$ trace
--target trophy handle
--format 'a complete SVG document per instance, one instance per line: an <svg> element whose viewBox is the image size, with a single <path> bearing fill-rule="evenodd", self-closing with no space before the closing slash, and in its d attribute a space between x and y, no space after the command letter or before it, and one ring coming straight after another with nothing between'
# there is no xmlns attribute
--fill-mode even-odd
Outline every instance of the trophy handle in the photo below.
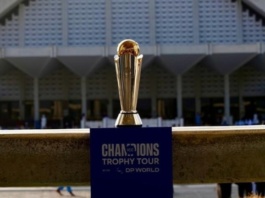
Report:
<svg viewBox="0 0 265 198"><path fill-rule="evenodd" d="M138 55L140 56L135 57L134 65L134 69L135 79L133 89L133 97L132 106L132 110L136 111L138 97L139 89L140 80L141 70L142 63L143 57L143 55Z"/></svg>

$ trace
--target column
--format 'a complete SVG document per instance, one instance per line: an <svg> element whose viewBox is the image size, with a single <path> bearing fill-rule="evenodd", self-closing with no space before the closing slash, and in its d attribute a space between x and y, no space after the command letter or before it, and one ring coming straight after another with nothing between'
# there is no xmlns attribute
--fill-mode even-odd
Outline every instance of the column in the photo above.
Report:
<svg viewBox="0 0 265 198"><path fill-rule="evenodd" d="M152 91L151 106L151 114L152 118L156 118L157 116L157 100L156 96L155 91Z"/></svg>
<svg viewBox="0 0 265 198"><path fill-rule="evenodd" d="M69 116L68 106L69 100L69 85L70 85L69 81L70 75L69 77L68 71L67 73L65 69L63 73L63 96L64 100L63 109L64 113L62 114L65 116Z"/></svg>
<svg viewBox="0 0 265 198"><path fill-rule="evenodd" d="M242 119L245 114L245 109L243 96L244 88L244 81L243 76L241 71L239 71L239 79L238 77L239 85L239 119Z"/></svg>
<svg viewBox="0 0 265 198"><path fill-rule="evenodd" d="M112 75L113 74L112 71L113 73L113 68L109 68L107 72L108 72L108 78L107 76L108 84L108 99L107 97L108 102L107 109L107 113L108 117L113 118L113 96L114 84L114 80L116 80L116 76Z"/></svg>
<svg viewBox="0 0 265 198"><path fill-rule="evenodd" d="M177 75L177 116L178 118L182 118L182 75Z"/></svg>
<svg viewBox="0 0 265 198"><path fill-rule="evenodd" d="M200 74L200 70L198 66L196 69L195 78L195 82L194 80L195 84L195 113L201 113L201 89Z"/></svg>
<svg viewBox="0 0 265 198"><path fill-rule="evenodd" d="M35 127L37 127L36 121L39 121L39 80L38 78L34 78L34 115Z"/></svg>
<svg viewBox="0 0 265 198"><path fill-rule="evenodd" d="M200 37L199 33L200 29L199 24L199 1L197 0L193 0L193 36L193 40L194 44L199 44L199 37ZM195 85L195 113L200 113L201 111L201 100L200 93L201 95L200 80L200 76L199 67L196 68Z"/></svg>
<svg viewBox="0 0 265 198"><path fill-rule="evenodd" d="M87 108L86 93L86 77L81 77L81 114L85 113L84 114L86 115L87 113Z"/></svg>
<svg viewBox="0 0 265 198"><path fill-rule="evenodd" d="M108 109L107 115L108 113L108 117L112 118L113 116L113 101L112 97L109 97L108 100L108 108L107 111Z"/></svg>
<svg viewBox="0 0 265 198"><path fill-rule="evenodd" d="M87 102L88 100L87 107L87 117L91 117L91 112L92 114L91 109L92 108L91 105L92 100L89 100L89 97L88 99Z"/></svg>
<svg viewBox="0 0 265 198"><path fill-rule="evenodd" d="M156 70L154 69L152 69L152 75L151 88L152 92L151 99L151 114L152 118L156 118L158 116L157 107L157 96L156 89L157 91L156 87L157 88L156 84L157 86L156 75ZM154 67L156 67L156 65L151 65Z"/></svg>
<svg viewBox="0 0 265 198"><path fill-rule="evenodd" d="M102 116L101 115L100 100L94 100L94 116L98 117Z"/></svg>
<svg viewBox="0 0 265 198"><path fill-rule="evenodd" d="M229 86L229 75L227 74L225 75L224 76L224 94L225 92L224 99L224 103L225 103L224 105L225 109L224 107L225 116L227 124L233 124L231 123L230 122L230 98L229 91L230 93Z"/></svg>
<svg viewBox="0 0 265 198"><path fill-rule="evenodd" d="M19 118L22 120L26 119L25 118L25 107L24 103L25 93L25 85L24 78L25 77L21 76L20 81L20 91L19 106Z"/></svg>

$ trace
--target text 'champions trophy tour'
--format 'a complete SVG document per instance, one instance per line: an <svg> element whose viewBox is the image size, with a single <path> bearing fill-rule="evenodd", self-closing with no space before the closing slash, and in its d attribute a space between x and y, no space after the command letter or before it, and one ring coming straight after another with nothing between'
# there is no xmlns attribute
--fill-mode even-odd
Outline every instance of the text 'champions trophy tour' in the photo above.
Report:
<svg viewBox="0 0 265 198"><path fill-rule="evenodd" d="M159 164L159 143L145 143L139 144L130 143L126 144L102 144L102 164L103 162L104 171L108 170L109 169L105 169L108 165L127 165L132 166L137 165L137 168L130 167L126 167L125 169L125 173L128 173L136 171L137 172L157 172L159 171L159 167L154 167L153 165L160 165ZM148 165L152 165L152 166L152 167L148 167ZM145 165L143 166L141 168L141 165Z"/></svg>

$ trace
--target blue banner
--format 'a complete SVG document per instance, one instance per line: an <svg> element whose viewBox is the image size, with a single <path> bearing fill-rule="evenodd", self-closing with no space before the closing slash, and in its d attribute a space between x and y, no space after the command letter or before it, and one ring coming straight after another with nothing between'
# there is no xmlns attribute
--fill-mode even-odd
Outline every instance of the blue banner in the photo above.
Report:
<svg viewBox="0 0 265 198"><path fill-rule="evenodd" d="M91 181L91 198L104 198L108 197L119 198L146 198L150 197L155 198L173 198L172 175L172 132L171 128L112 128L110 129L91 129L90 139Z"/></svg>

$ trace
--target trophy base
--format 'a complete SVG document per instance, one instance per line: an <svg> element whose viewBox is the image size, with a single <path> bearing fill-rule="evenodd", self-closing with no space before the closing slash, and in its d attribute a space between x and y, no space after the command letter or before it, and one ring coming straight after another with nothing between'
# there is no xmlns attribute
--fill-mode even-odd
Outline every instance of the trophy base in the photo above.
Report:
<svg viewBox="0 0 265 198"><path fill-rule="evenodd" d="M142 122L140 117L138 113L137 112L135 113L127 113L127 112L125 113L121 112L118 116L117 121L116 119L115 127L142 127Z"/></svg>

